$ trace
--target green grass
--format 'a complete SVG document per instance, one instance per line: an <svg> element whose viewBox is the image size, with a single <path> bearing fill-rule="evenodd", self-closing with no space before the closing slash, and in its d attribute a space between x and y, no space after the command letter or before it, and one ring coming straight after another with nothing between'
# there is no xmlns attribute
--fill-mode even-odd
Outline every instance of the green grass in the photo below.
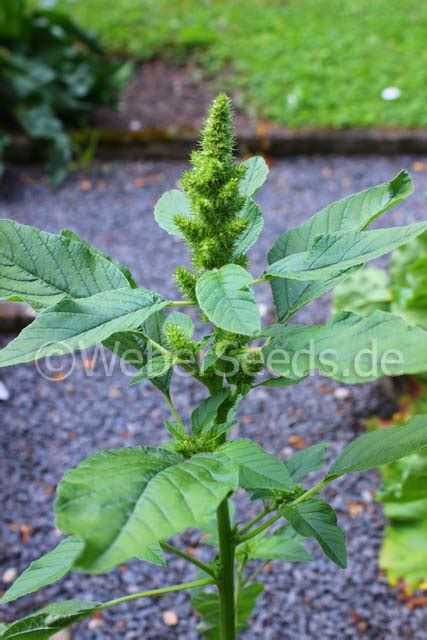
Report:
<svg viewBox="0 0 427 640"><path fill-rule="evenodd" d="M60 0L59 5L64 6L86 26L96 31L103 42L113 50L128 51L143 59L158 54L171 58L191 55L210 72L226 69L222 88L236 90L246 107L261 116L290 127L312 126L427 126L427 3L416 0L225 0L119 0L113 3L102 0ZM399 99L387 102L381 98L382 89L394 85L402 91Z"/></svg>

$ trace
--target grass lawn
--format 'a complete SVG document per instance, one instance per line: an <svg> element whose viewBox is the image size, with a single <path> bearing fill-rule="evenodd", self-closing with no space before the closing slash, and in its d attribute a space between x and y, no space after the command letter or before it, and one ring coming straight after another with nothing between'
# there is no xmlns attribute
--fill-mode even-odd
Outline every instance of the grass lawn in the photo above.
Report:
<svg viewBox="0 0 427 640"><path fill-rule="evenodd" d="M251 112L290 127L311 126L427 126L427 2L417 0L187 0L59 0L59 5L66 8L86 26L97 32L103 42L112 49L130 52L143 59L157 54L173 58L191 55L209 71L228 70L224 77L223 89L231 87L242 97L242 104ZM380 95L385 87L397 87L402 94L393 101L385 101Z"/></svg>

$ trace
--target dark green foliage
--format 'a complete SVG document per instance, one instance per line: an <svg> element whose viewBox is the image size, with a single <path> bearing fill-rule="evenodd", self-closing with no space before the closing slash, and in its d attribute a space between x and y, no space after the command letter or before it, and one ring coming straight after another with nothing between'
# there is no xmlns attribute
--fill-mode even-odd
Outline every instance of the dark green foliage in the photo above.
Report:
<svg viewBox="0 0 427 640"><path fill-rule="evenodd" d="M101 105L114 106L118 93L127 81L130 71L130 65L106 61L103 52L95 38L88 32L81 29L71 18L55 9L27 9L23 0L1 0L0 16L0 127L13 130L17 127L22 130L30 137L47 143L47 166L51 180L57 184L65 177L72 154L72 145L64 127L76 127L84 125L88 114L93 107Z"/></svg>

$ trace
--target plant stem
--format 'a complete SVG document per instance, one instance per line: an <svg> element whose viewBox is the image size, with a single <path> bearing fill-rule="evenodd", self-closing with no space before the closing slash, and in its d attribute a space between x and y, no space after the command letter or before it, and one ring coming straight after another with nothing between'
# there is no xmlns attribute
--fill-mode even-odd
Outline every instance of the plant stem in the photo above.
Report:
<svg viewBox="0 0 427 640"><path fill-rule="evenodd" d="M185 428L184 424L177 411L173 403L172 399L170 395L170 392L164 392L163 395L168 406L171 412L177 423L185 429Z"/></svg>
<svg viewBox="0 0 427 640"><path fill-rule="evenodd" d="M290 506L294 506L299 503L305 500L315 494L319 492L322 488L326 486L336 478L330 477L326 477L310 489L305 492L288 505Z"/></svg>
<svg viewBox="0 0 427 640"><path fill-rule="evenodd" d="M243 535L244 534L248 531L256 524L272 511L272 509L270 508L266 508L251 520L239 531L239 535Z"/></svg>
<svg viewBox="0 0 427 640"><path fill-rule="evenodd" d="M277 513L264 523L255 529L254 529L245 535L238 537L238 544L241 544L255 537L271 526L282 517L282 513ZM292 507L307 499L318 492L336 478L329 478L327 477L305 492L286 506Z"/></svg>
<svg viewBox="0 0 427 640"><path fill-rule="evenodd" d="M119 604L147 597L151 597L183 590L196 588L215 583L213 579L208 578L166 587L143 592L136 593L108 601L96 607L96 610L100 611L113 606L119 605Z"/></svg>
<svg viewBox="0 0 427 640"><path fill-rule="evenodd" d="M191 301L183 301L177 300L179 301L169 301L168 304L169 307L192 306L196 306L196 303Z"/></svg>
<svg viewBox="0 0 427 640"><path fill-rule="evenodd" d="M253 538L271 526L276 522L282 517L282 513L277 513L264 523L258 527L254 529L247 534L238 538L238 544L241 544Z"/></svg>
<svg viewBox="0 0 427 640"><path fill-rule="evenodd" d="M216 578L214 570L206 564L194 557L166 542L161 542L161 547L166 550L182 558L195 565L202 570L214 578Z"/></svg>
<svg viewBox="0 0 427 640"><path fill-rule="evenodd" d="M234 543L229 511L228 501L226 498L220 505L217 510L217 518L219 541L219 554L221 565L221 572L218 586L220 601L221 635L221 640L236 640L236 624L235 607L234 582L235 543Z"/></svg>

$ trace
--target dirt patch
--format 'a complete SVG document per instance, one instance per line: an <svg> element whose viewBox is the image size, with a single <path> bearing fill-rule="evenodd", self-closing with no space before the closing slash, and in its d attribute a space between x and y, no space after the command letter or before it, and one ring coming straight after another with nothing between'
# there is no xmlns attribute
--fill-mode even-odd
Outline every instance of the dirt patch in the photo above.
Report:
<svg viewBox="0 0 427 640"><path fill-rule="evenodd" d="M175 66L156 59L138 65L133 77L119 99L118 111L105 108L98 109L91 115L91 123L94 127L138 131L144 129L154 129L168 127L199 129L212 100L221 89L221 78L208 79L199 68L191 64ZM252 121L239 110L236 110L235 125L237 129L248 126Z"/></svg>

